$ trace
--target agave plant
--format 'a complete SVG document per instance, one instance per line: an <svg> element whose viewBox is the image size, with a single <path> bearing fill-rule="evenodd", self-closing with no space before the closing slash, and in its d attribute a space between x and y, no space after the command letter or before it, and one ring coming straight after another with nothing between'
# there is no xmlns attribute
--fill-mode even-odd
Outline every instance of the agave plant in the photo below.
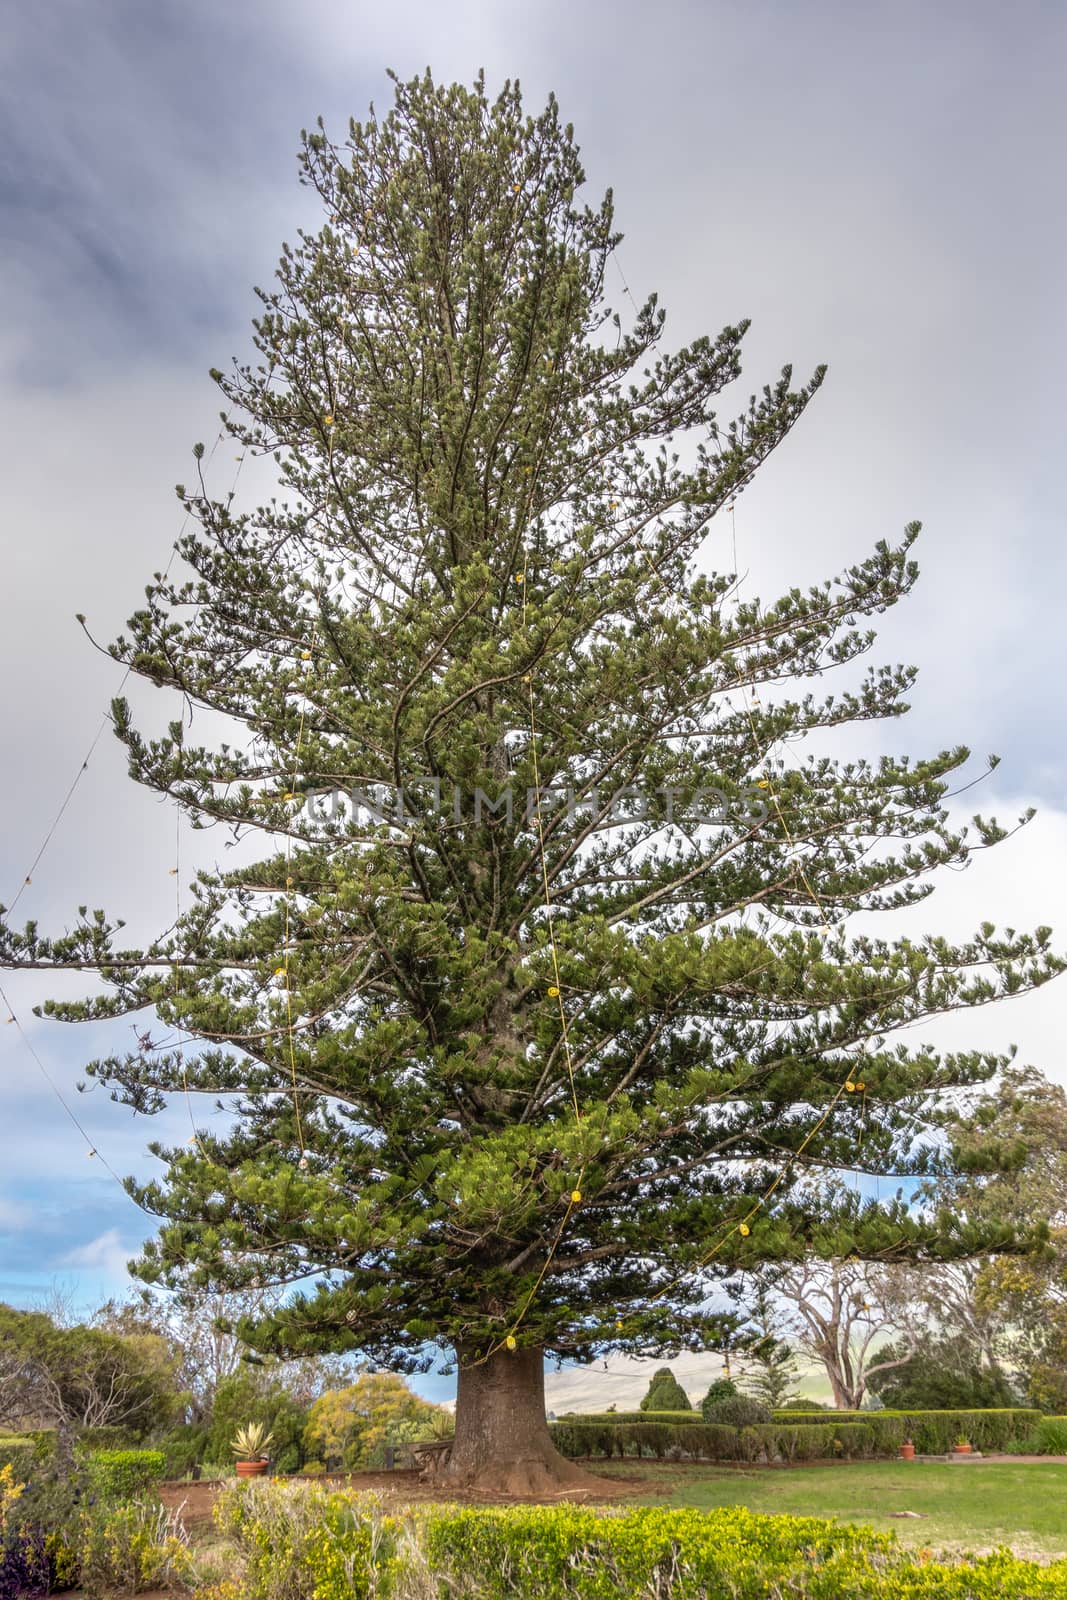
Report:
<svg viewBox="0 0 1067 1600"><path fill-rule="evenodd" d="M455 1429L455 1418L450 1412L440 1411L431 1415L424 1427L422 1435L423 1439L435 1441L442 1441L454 1437Z"/></svg>
<svg viewBox="0 0 1067 1600"><path fill-rule="evenodd" d="M258 1461L266 1459L268 1450L272 1440L272 1433L265 1428L264 1424L256 1422L248 1424L239 1429L231 1441L230 1447L238 1460L249 1461Z"/></svg>

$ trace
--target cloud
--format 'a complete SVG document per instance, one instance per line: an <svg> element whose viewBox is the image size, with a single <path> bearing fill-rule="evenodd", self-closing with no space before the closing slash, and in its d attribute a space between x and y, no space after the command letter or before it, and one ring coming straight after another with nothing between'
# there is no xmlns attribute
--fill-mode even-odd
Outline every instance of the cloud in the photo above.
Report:
<svg viewBox="0 0 1067 1600"><path fill-rule="evenodd" d="M112 1227L86 1243L69 1250L60 1258L59 1265L84 1271L109 1280L124 1280L128 1279L127 1264L134 1252L122 1239L117 1228Z"/></svg>

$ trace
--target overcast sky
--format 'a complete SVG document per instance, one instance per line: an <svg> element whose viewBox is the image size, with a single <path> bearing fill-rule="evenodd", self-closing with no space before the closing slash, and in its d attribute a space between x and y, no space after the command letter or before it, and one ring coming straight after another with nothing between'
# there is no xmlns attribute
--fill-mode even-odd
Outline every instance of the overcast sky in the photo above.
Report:
<svg viewBox="0 0 1067 1600"><path fill-rule="evenodd" d="M3 324L0 328L0 439L4 491L0 730L5 754L0 899L9 902L118 685L118 673L79 630L76 611L105 642L119 629L179 532L172 485L189 476L192 442L215 439L219 401L206 369L248 353L253 284L269 280L281 242L317 218L296 179L297 135L321 113L334 131L391 99L385 68L467 81L484 65L491 90L517 75L534 111L554 89L583 146L592 199L611 183L625 239L618 258L636 296L659 290L672 343L752 317L738 404L789 360L801 375L826 360L830 378L800 426L745 497L737 517L738 555L753 594L822 578L921 517L923 583L885 626L884 659L912 659L923 669L909 726L882 730L879 743L915 751L964 742L1004 764L966 803L1009 819L1030 802L1042 813L1030 829L949 882L920 915L924 927L964 934L979 920L1067 927L1067 807L1060 702L1064 675L1063 400L1067 332L1062 187L1067 11L1055 3L837 3L593 0L370 5L339 0L52 0L9 9L0 43ZM87 1153L12 1026L0 1030L0 1297L25 1304L57 1277L88 1301L115 1289L149 1224ZM107 734L19 909L56 929L80 902L106 906L147 933L174 912L174 815L128 783L115 741ZM131 1040L127 1029L83 1033L27 1020L27 1032L115 1170L147 1172L146 1139L186 1127L180 1106L162 1128L72 1089L85 1059ZM1060 1041L1067 987L957 1025L952 1041L1017 1043L1050 1076L1067 1078ZM20 1018L48 991L29 978L8 986ZM237 465L227 444L211 462L211 486L225 493Z"/></svg>

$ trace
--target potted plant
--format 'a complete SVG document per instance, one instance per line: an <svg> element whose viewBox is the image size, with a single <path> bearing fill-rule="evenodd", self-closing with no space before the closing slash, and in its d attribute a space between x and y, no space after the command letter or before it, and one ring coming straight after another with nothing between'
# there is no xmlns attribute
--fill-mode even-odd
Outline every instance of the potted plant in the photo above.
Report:
<svg viewBox="0 0 1067 1600"><path fill-rule="evenodd" d="M960 1435L957 1439L953 1447L953 1453L959 1455L968 1455L972 1453L972 1446L968 1439L964 1435Z"/></svg>
<svg viewBox="0 0 1067 1600"><path fill-rule="evenodd" d="M231 1448L236 1458L236 1473L241 1478L261 1475L266 1472L269 1462L268 1452L273 1436L262 1423L250 1423L238 1430L231 1442Z"/></svg>
<svg viewBox="0 0 1067 1600"><path fill-rule="evenodd" d="M900 1445L900 1458L907 1460L914 1459L915 1455L915 1446L912 1438L905 1438Z"/></svg>

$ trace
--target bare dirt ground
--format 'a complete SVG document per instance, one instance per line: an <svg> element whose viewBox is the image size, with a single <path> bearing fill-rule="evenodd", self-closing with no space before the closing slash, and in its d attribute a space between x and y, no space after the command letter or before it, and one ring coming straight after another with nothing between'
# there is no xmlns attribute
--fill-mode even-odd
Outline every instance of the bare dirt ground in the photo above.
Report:
<svg viewBox="0 0 1067 1600"><path fill-rule="evenodd" d="M466 1495L437 1483L414 1470L394 1470L387 1472L363 1472L303 1478L297 1475L284 1481L314 1482L357 1492L371 1492L396 1505L467 1502L474 1504L515 1504L524 1502L515 1496ZM161 1487L162 1502L169 1508L181 1508L183 1521L190 1530L209 1522L218 1492L232 1479L191 1482L168 1482ZM622 1480L604 1476L602 1480L604 1501L614 1500L658 1489L659 1485L636 1475ZM540 1498L532 1503L544 1503Z"/></svg>

